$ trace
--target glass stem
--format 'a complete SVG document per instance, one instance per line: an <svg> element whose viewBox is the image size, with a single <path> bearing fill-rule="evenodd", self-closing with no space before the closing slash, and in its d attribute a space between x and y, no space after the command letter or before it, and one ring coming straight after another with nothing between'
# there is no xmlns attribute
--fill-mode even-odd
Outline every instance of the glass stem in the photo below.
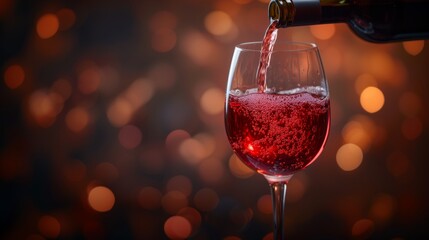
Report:
<svg viewBox="0 0 429 240"><path fill-rule="evenodd" d="M270 182L271 192L273 205L273 209L274 231L274 240L283 240L285 239L284 226L284 216L285 202L286 196L287 182L283 181L279 181L281 182Z"/></svg>

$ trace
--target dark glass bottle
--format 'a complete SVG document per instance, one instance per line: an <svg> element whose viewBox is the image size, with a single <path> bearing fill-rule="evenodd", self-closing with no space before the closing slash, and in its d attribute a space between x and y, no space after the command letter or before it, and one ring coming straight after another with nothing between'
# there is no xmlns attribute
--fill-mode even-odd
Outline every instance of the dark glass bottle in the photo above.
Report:
<svg viewBox="0 0 429 240"><path fill-rule="evenodd" d="M354 33L363 39L370 42L386 42L425 39L429 39L429 0L271 0L268 11L271 22L278 21L277 27L283 27L309 25L329 23L347 23Z"/></svg>

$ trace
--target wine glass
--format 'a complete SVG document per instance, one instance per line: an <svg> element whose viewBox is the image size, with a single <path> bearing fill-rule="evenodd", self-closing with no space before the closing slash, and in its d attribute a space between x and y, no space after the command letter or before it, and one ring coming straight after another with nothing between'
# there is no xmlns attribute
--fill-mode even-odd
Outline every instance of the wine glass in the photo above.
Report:
<svg viewBox="0 0 429 240"><path fill-rule="evenodd" d="M274 226L274 239L284 239L284 210L287 185L293 174L309 166L321 153L327 140L330 126L330 104L328 86L317 45L312 43L294 42L278 42L267 52L261 50L263 42L252 42L237 45L234 51L230 68L226 92L225 119L226 132L232 149L242 162L264 176L270 185L273 204ZM263 75L259 74L259 66L268 66ZM267 61L264 65L260 61Z"/></svg>

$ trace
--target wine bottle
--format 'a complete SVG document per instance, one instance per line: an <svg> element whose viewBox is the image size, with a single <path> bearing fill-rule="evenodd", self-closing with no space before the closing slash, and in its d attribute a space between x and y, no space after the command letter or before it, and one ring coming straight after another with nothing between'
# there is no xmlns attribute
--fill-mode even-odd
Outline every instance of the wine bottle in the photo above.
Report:
<svg viewBox="0 0 429 240"><path fill-rule="evenodd" d="M298 26L331 23L347 23L351 29L356 35L369 42L387 42L413 40L424 39L429 39L429 0L271 0L268 10L270 22L277 21L277 27L282 28L292 26Z"/></svg>

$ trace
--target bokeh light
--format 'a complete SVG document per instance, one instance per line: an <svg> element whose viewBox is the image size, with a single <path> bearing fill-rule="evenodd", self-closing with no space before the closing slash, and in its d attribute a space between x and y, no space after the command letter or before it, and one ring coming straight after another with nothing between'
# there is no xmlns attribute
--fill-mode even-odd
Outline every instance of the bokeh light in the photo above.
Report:
<svg viewBox="0 0 429 240"><path fill-rule="evenodd" d="M344 140L344 142L351 143L355 144L361 148L362 150L367 151L371 146L377 139L377 137L381 137L381 134L378 128L372 119L367 116L363 115L355 115L345 124L341 132Z"/></svg>
<svg viewBox="0 0 429 240"><path fill-rule="evenodd" d="M385 99L384 100L384 95L382 91L376 87L366 87L362 92L360 96L360 101L362 108L366 111L370 113L374 113L379 111L384 105Z"/></svg>
<svg viewBox="0 0 429 240"><path fill-rule="evenodd" d="M265 194L258 199L257 203L257 207L260 212L266 214L272 214L273 210L272 202L272 198L271 195L267 194Z"/></svg>
<svg viewBox="0 0 429 240"><path fill-rule="evenodd" d="M89 204L95 211L100 212L106 212L110 211L113 207L115 203L115 196L112 191L108 188L103 186L98 186L93 188L89 191L88 198L88 202Z"/></svg>
<svg viewBox="0 0 429 240"><path fill-rule="evenodd" d="M66 116L66 123L69 129L73 131L74 132L80 132L85 129L88 125L90 121L90 119L88 111L81 107L75 107L68 112Z"/></svg>
<svg viewBox="0 0 429 240"><path fill-rule="evenodd" d="M240 178L244 178L242 179L248 178L254 175L255 173L255 171L251 169L240 160L237 156L238 155L233 154L229 159L229 167L231 172L235 177Z"/></svg>
<svg viewBox="0 0 429 240"><path fill-rule="evenodd" d="M158 52L167 52L171 50L175 47L177 39L176 34L173 30L169 29L157 29L154 33L152 37L152 43L151 41L152 47L153 49Z"/></svg>
<svg viewBox="0 0 429 240"><path fill-rule="evenodd" d="M310 30L313 36L321 40L327 40L333 37L335 33L336 28L334 24L324 24L322 25L318 25L310 26Z"/></svg>
<svg viewBox="0 0 429 240"><path fill-rule="evenodd" d="M176 45L177 39L177 35L175 31L176 26L178 21L176 16L171 12L163 10L155 13L152 17L149 23L152 32L151 37L151 46L155 51L163 53L171 51Z"/></svg>
<svg viewBox="0 0 429 240"><path fill-rule="evenodd" d="M4 81L7 87L8 87L11 89L15 89L22 85L25 79L25 72L22 66L21 66L17 64L13 64L8 67L7 68L4 73Z"/></svg>
<svg viewBox="0 0 429 240"><path fill-rule="evenodd" d="M57 114L62 106L57 105L56 99L54 98L58 95L50 95L47 91L43 90L35 90L29 98L29 111L36 123L43 127L49 127L55 122Z"/></svg>
<svg viewBox="0 0 429 240"><path fill-rule="evenodd" d="M395 211L396 204L394 198L388 194L382 193L380 195L375 198L372 204L370 212L371 218L375 220L377 223L381 223L384 224L389 221L392 217Z"/></svg>
<svg viewBox="0 0 429 240"><path fill-rule="evenodd" d="M52 37L58 32L59 28L59 21L58 17L54 14L49 13L43 15L39 18L37 22L36 29L38 36L43 39L47 39Z"/></svg>
<svg viewBox="0 0 429 240"><path fill-rule="evenodd" d="M131 119L134 113L134 109L131 103L125 99L123 98L118 98L110 105L107 111L107 114L108 118L112 124L113 125L118 127L126 125Z"/></svg>
<svg viewBox="0 0 429 240"><path fill-rule="evenodd" d="M423 49L425 45L425 43L423 40L420 40L416 41L405 41L402 43L403 45L404 50L409 54L413 56L417 56Z"/></svg>
<svg viewBox="0 0 429 240"><path fill-rule="evenodd" d="M142 134L139 128L133 125L129 125L122 127L119 131L118 137L120 144L124 147L128 149L132 149L135 148L141 143L142 139Z"/></svg>
<svg viewBox="0 0 429 240"><path fill-rule="evenodd" d="M200 104L203 110L207 113L211 115L213 115L223 113L224 105L224 93L222 90L215 88L211 88L207 90L206 90L201 97Z"/></svg>
<svg viewBox="0 0 429 240"><path fill-rule="evenodd" d="M358 168L361 164L363 159L363 155L362 151L357 145L350 143L346 144L345 144L338 149L336 156L336 160L338 165L342 170L347 171L352 171Z"/></svg>
<svg viewBox="0 0 429 240"><path fill-rule="evenodd" d="M94 92L99 88L101 80L101 75L100 70L96 67L88 67L82 71L79 76L78 84L78 88L82 94L90 94Z"/></svg>
<svg viewBox="0 0 429 240"><path fill-rule="evenodd" d="M172 131L167 135L165 142L167 149L169 149L173 151L177 151L178 147L181 145L182 141L191 137L189 133L186 131L181 129L177 129Z"/></svg>
<svg viewBox="0 0 429 240"><path fill-rule="evenodd" d="M296 202L300 201L303 197L306 191L307 185L307 180L308 182L306 175L303 173L297 173L299 174L295 174L293 178L288 182L287 191L287 201L290 202Z"/></svg>
<svg viewBox="0 0 429 240"><path fill-rule="evenodd" d="M211 33L215 35L224 35L231 31L233 27L233 22L229 15L226 13L222 11L213 11L206 16L204 21L206 29Z"/></svg>
<svg viewBox="0 0 429 240"><path fill-rule="evenodd" d="M353 236L362 239L367 238L371 235L374 230L375 226L373 221L369 219L361 219L357 221L353 224L352 231L351 231Z"/></svg>
<svg viewBox="0 0 429 240"><path fill-rule="evenodd" d="M208 157L209 153L207 151L205 147L201 142L194 138L188 138L183 141L180 145L179 150L181 155L188 163L193 164L197 164L201 162L204 158Z"/></svg>
<svg viewBox="0 0 429 240"><path fill-rule="evenodd" d="M161 28L168 28L166 27L172 28L176 28L177 24L178 24L178 20L176 15L170 11L164 10L163 10L156 12L151 18L149 22L149 23L151 30L155 30Z"/></svg>
<svg viewBox="0 0 429 240"><path fill-rule="evenodd" d="M133 81L124 93L124 98L128 100L130 102L134 109L135 112L137 110L145 104L153 97L154 91L154 87L152 83L146 79L138 79L134 81Z"/></svg>
<svg viewBox="0 0 429 240"><path fill-rule="evenodd" d="M186 54L195 64L204 66L208 66L217 62L217 52L216 47L213 41L205 35L197 31L191 31L184 35L182 41L181 48Z"/></svg>
<svg viewBox="0 0 429 240"><path fill-rule="evenodd" d="M164 230L167 236L171 239L186 239L190 236L192 229L192 227L188 220L184 217L180 216L173 216L169 218L168 218L164 225Z"/></svg>
<svg viewBox="0 0 429 240"><path fill-rule="evenodd" d="M54 217L49 215L44 215L39 219L38 223L38 227L41 234L47 238L53 239L59 237L61 230L61 225L57 218Z"/></svg>
<svg viewBox="0 0 429 240"><path fill-rule="evenodd" d="M187 219L191 225L192 229L191 235L197 233L201 224L202 220L201 214L195 209L191 207L186 207L179 210L180 211L176 214L179 216L181 216Z"/></svg>

